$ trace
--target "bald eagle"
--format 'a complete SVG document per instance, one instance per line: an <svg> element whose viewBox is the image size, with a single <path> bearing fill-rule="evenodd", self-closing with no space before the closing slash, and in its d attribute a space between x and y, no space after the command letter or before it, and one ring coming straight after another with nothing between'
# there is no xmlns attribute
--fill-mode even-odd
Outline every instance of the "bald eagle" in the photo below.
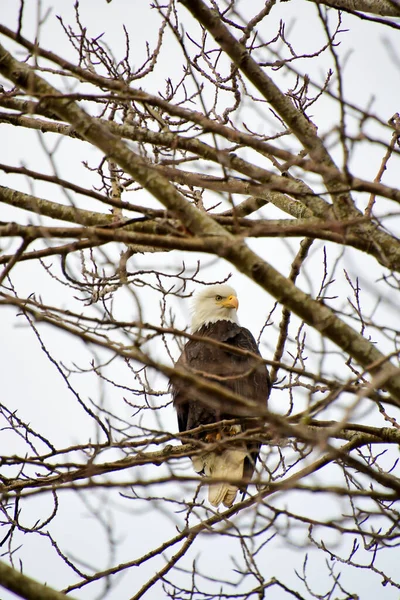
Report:
<svg viewBox="0 0 400 600"><path fill-rule="evenodd" d="M210 381L220 384L233 392L262 406L266 406L270 390L270 381L267 368L257 359L235 353L212 344L198 340L189 340L185 345L181 355L176 363L177 367ZM206 288L195 296L192 318L192 333L205 339L209 338L252 353L260 357L256 341L249 330L239 325L237 316L238 300L235 290L227 285L213 285ZM184 432L205 424L212 424L222 420L248 416L233 403L225 400L214 402L212 398L186 382L174 380L171 384L174 408L177 412L179 431ZM217 479L237 479L244 478L248 481L252 477L259 452L260 444L254 440L237 446L221 444L221 448L201 454L192 458L193 467L198 474ZM210 485L208 496L210 503L214 506L218 506L222 503L227 507L232 506L239 488L229 483L217 482ZM196 436L208 442L217 442L243 431L252 426L244 423ZM244 494L248 485L242 485L240 489Z"/></svg>

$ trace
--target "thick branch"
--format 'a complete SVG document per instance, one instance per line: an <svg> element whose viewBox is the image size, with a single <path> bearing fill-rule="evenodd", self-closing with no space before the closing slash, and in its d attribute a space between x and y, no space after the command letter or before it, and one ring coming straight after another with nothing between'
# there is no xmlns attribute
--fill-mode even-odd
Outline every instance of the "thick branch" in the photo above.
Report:
<svg viewBox="0 0 400 600"><path fill-rule="evenodd" d="M311 0L313 3L322 4L341 10L345 10L349 12L365 12L383 16L398 17L400 16L400 5L394 0Z"/></svg>
<svg viewBox="0 0 400 600"><path fill-rule="evenodd" d="M0 585L10 591L27 600L66 600L66 595L47 586L47 584L41 584L13 568L0 561ZM68 599L73 600L69 594Z"/></svg>

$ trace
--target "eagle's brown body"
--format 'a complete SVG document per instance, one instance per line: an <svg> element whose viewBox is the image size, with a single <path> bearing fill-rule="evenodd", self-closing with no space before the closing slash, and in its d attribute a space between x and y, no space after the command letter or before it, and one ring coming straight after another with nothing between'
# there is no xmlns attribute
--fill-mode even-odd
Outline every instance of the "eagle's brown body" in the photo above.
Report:
<svg viewBox="0 0 400 600"><path fill-rule="evenodd" d="M227 388L236 394L265 407L270 391L270 382L268 372L264 364L254 357L241 355L234 352L235 348L248 351L260 357L256 342L249 330L230 320L222 320L202 326L195 334L204 338L209 338L232 346L232 351L200 340L189 340L186 344L176 366ZM180 433L192 429L204 424L211 424L222 420L255 415L232 402L210 397L209 393L200 392L196 387L181 380L172 384L173 401L177 412ZM251 478L259 452L260 443L250 441L237 448L224 446L221 450L192 459L194 467L199 473L216 478ZM210 502L217 506L221 501L228 507L234 502L238 487L221 483L210 486ZM252 425L244 423L230 432L223 431L222 436L228 436L254 426L254 421ZM242 485L240 490L245 492L246 486Z"/></svg>

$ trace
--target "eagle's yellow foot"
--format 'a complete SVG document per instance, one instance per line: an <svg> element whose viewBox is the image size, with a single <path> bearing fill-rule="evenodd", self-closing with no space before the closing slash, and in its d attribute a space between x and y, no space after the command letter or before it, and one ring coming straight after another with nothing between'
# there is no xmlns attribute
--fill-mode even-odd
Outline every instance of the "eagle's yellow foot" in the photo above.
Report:
<svg viewBox="0 0 400 600"><path fill-rule="evenodd" d="M225 427L223 430L226 435L230 437L237 435L239 432L240 434L240 425L239 427L236 425L232 425L234 426Z"/></svg>
<svg viewBox="0 0 400 600"><path fill-rule="evenodd" d="M231 437L237 435L241 430L240 426L236 425L231 426L227 426L222 428L223 429L218 431L207 433L204 440L208 443L215 443L221 441L225 437Z"/></svg>
<svg viewBox="0 0 400 600"><path fill-rule="evenodd" d="M222 433L219 431L216 432L211 432L207 434L206 433L205 440L208 443L214 443L222 440Z"/></svg>

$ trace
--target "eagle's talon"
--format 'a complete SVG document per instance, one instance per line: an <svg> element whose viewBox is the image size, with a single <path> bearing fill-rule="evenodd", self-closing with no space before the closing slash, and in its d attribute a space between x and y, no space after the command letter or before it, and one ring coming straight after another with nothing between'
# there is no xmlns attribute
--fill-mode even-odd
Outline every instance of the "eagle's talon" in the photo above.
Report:
<svg viewBox="0 0 400 600"><path fill-rule="evenodd" d="M240 433L240 427L235 425L233 426L225 426L220 430L216 432L211 432L206 434L204 439L208 443L215 443L221 441L226 437L232 437Z"/></svg>
<svg viewBox="0 0 400 600"><path fill-rule="evenodd" d="M224 428L225 433L226 431L227 436L232 437L236 435L240 432L240 429L237 428L239 427L235 425L233 426L229 426Z"/></svg>
<svg viewBox="0 0 400 600"><path fill-rule="evenodd" d="M205 440L208 443L214 443L218 442L222 440L222 435L220 431L216 431L218 432L211 432L207 434L206 433Z"/></svg>

